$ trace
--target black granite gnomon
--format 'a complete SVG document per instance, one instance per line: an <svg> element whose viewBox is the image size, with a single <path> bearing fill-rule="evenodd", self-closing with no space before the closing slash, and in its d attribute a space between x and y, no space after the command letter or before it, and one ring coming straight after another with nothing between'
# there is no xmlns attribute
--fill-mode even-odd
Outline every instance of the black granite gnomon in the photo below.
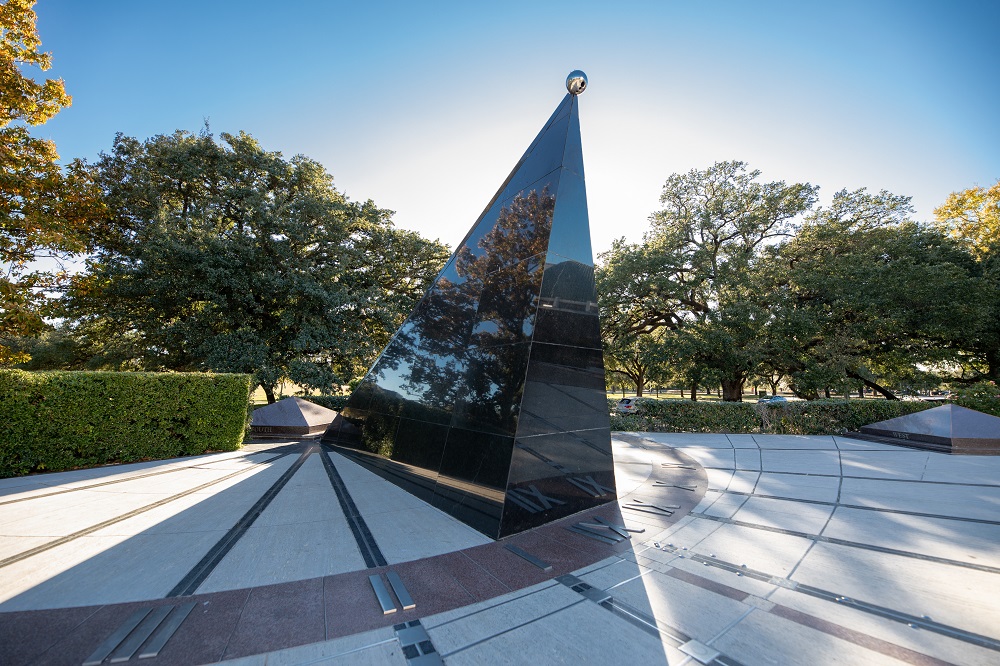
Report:
<svg viewBox="0 0 1000 666"><path fill-rule="evenodd" d="M357 462L493 538L501 538L615 499L615 486L607 400L581 146L577 94L567 94L422 299L351 396L340 417L329 427L322 440Z"/></svg>

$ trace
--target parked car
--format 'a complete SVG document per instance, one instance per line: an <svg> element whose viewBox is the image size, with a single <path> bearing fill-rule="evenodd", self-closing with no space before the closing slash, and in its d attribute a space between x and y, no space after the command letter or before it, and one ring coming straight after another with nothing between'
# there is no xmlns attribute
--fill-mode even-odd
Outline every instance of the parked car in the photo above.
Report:
<svg viewBox="0 0 1000 666"><path fill-rule="evenodd" d="M623 398L618 403L616 407L616 412L623 414L635 414L639 412L640 404L639 398Z"/></svg>
<svg viewBox="0 0 1000 666"><path fill-rule="evenodd" d="M783 396L776 395L774 396L766 396L759 399L756 404L768 405L777 406L781 406L789 401Z"/></svg>

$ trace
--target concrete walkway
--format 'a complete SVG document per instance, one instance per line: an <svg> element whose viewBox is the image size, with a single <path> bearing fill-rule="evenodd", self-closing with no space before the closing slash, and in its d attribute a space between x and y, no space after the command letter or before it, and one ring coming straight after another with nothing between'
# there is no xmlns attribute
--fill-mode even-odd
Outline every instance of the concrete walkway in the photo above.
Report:
<svg viewBox="0 0 1000 666"><path fill-rule="evenodd" d="M620 434L614 440L619 502L496 543L340 456L311 443L258 443L234 453L0 480L0 664L81 664L97 657L118 663L169 664L436 663L578 663L759 664L995 664L1000 662L1000 458L953 456L833 437ZM384 581L392 611L384 613L368 577ZM600 519L634 530L627 540L600 526ZM599 538L569 529L584 523Z"/></svg>

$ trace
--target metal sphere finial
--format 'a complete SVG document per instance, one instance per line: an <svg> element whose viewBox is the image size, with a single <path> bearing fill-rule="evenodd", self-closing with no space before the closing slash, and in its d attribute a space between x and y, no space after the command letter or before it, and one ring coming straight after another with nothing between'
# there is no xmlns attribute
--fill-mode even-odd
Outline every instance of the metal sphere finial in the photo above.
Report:
<svg viewBox="0 0 1000 666"><path fill-rule="evenodd" d="M566 82L566 87L570 94L574 95L578 95L586 89L588 82L586 74L580 70L573 70L568 76Z"/></svg>

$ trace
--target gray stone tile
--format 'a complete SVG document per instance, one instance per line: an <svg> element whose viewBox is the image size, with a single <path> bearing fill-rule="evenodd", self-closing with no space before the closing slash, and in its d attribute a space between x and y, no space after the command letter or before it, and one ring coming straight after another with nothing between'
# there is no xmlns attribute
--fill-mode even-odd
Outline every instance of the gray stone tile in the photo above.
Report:
<svg viewBox="0 0 1000 666"><path fill-rule="evenodd" d="M756 436L751 434L731 434L726 436L734 448L756 449L760 448L756 441Z"/></svg>
<svg viewBox="0 0 1000 666"><path fill-rule="evenodd" d="M723 494L716 499L704 513L709 515L727 518L733 518L734 516L746 502L748 498L746 496L733 494Z"/></svg>
<svg viewBox="0 0 1000 666"><path fill-rule="evenodd" d="M737 565L745 565L749 568L781 577L787 576L798 563L813 543L810 539L733 525L725 524L693 546L692 550L705 557L715 554L719 560ZM676 540L675 545L687 545Z"/></svg>
<svg viewBox="0 0 1000 666"><path fill-rule="evenodd" d="M733 472L729 470L706 469L705 471L707 475L709 488L723 490L729 487L733 476Z"/></svg>
<svg viewBox="0 0 1000 666"><path fill-rule="evenodd" d="M761 450L762 467L763 471L780 472L791 472L809 474L825 474L840 475L840 469L839 453L834 451Z"/></svg>
<svg viewBox="0 0 1000 666"><path fill-rule="evenodd" d="M797 449L836 450L837 446L832 437L828 436L788 435L762 435L755 435L755 440L760 449L787 449L792 450Z"/></svg>
<svg viewBox="0 0 1000 666"><path fill-rule="evenodd" d="M825 525L833 510L832 506L811 504L770 498L749 497L733 517L733 520L812 534L819 534Z"/></svg>
<svg viewBox="0 0 1000 666"><path fill-rule="evenodd" d="M964 563L990 566L1000 568L1000 525L993 525L864 510L838 508L824 534L825 536L939 557Z"/></svg>
<svg viewBox="0 0 1000 666"><path fill-rule="evenodd" d="M42 556L33 557L5 567L0 583L0 611L28 610L125 602L161 598L197 563L208 549L223 536L224 531L189 534L181 538L166 535L110 536L87 536L53 549Z"/></svg>
<svg viewBox="0 0 1000 666"><path fill-rule="evenodd" d="M751 449L737 449L735 452L736 469L743 470L761 470L761 453L759 449L755 448Z"/></svg>
<svg viewBox="0 0 1000 666"><path fill-rule="evenodd" d="M630 662L640 664L679 663L683 655L675 650L665 647L661 641L571 591L580 601L570 607L532 621L460 651L438 649L449 666L494 664L617 663L627 654ZM441 629L429 631L436 647Z"/></svg>
<svg viewBox="0 0 1000 666"><path fill-rule="evenodd" d="M730 448L711 448L700 446L692 446L678 447L684 453L692 458L704 467L713 467L725 469L734 469L734 450Z"/></svg>
<svg viewBox="0 0 1000 666"><path fill-rule="evenodd" d="M884 451L892 451L900 448L888 444L877 442L872 442L844 437L837 436L834 440L840 450L861 450Z"/></svg>
<svg viewBox="0 0 1000 666"><path fill-rule="evenodd" d="M934 455L929 452L906 449L898 449L891 451L842 451L843 474L847 476L877 478L921 480L930 455Z"/></svg>
<svg viewBox="0 0 1000 666"><path fill-rule="evenodd" d="M929 453L926 468L923 475L923 480L930 481L958 482L972 484L983 484L1000 485L1000 456L980 456L948 455L937 453Z"/></svg>
<svg viewBox="0 0 1000 666"><path fill-rule="evenodd" d="M692 446L702 448L732 449L733 445L730 439L731 435L719 434L698 434L676 433L643 433L642 437L653 442L662 443L675 448L684 448Z"/></svg>
<svg viewBox="0 0 1000 666"><path fill-rule="evenodd" d="M329 454L384 556L389 563L398 563L491 543L488 537L338 454Z"/></svg>
<svg viewBox="0 0 1000 666"><path fill-rule="evenodd" d="M552 583L526 594L510 595L427 618L422 621L439 653L446 655L478 642L483 641L540 618L549 616L584 599L581 595L558 583Z"/></svg>
<svg viewBox="0 0 1000 666"><path fill-rule="evenodd" d="M932 632L911 628L907 624L887 619L841 604L834 603L790 590L778 588L768 598L778 604L868 636L951 663L958 663L979 666L993 666L997 659L997 652Z"/></svg>
<svg viewBox="0 0 1000 666"><path fill-rule="evenodd" d="M689 548L693 548L710 535L726 526L719 522L692 517L691 521L684 522L682 526L680 520L674 529L668 529L656 535L653 540L663 543L673 543L678 547L685 546Z"/></svg>
<svg viewBox="0 0 1000 666"><path fill-rule="evenodd" d="M670 567L710 580L716 583L728 586L759 597L766 597L778 588L770 583L745 576L739 576L732 572L717 567L707 566L687 558L683 559L677 558L670 562Z"/></svg>
<svg viewBox="0 0 1000 666"><path fill-rule="evenodd" d="M746 612L749 606L741 602L656 571L651 571L642 577L618 586L611 591L615 599L623 601L669 627L673 627L702 642L709 641L726 627Z"/></svg>
<svg viewBox="0 0 1000 666"><path fill-rule="evenodd" d="M875 480L844 478L841 494L841 503L872 507L892 509L948 516L955 516L995 521L1000 520L1000 487L967 486L910 482L887 482Z"/></svg>
<svg viewBox="0 0 1000 666"><path fill-rule="evenodd" d="M758 481L754 490L754 494L832 502L837 502L840 483L840 477L803 476L786 474L763 473Z"/></svg>
<svg viewBox="0 0 1000 666"><path fill-rule="evenodd" d="M297 647L266 654L266 666L295 666L299 664L405 664L406 660L392 627L383 628L332 640Z"/></svg>
<svg viewBox="0 0 1000 666"><path fill-rule="evenodd" d="M759 610L754 611L710 645L712 647L734 657L747 666L797 663L822 664L862 664L875 666L890 665L901 666L906 663L833 636Z"/></svg>
<svg viewBox="0 0 1000 666"><path fill-rule="evenodd" d="M936 621L977 633L996 637L1000 619L1000 606L995 601L1000 598L1000 575L905 557L826 543L817 543L792 577L795 581L828 590L834 593L872 603L916 616L930 615Z"/></svg>
<svg viewBox="0 0 1000 666"><path fill-rule="evenodd" d="M585 574L575 574L580 578L594 587L603 590L614 587L643 574L644 570L641 566L634 562L626 560L621 560L603 568L597 569Z"/></svg>
<svg viewBox="0 0 1000 666"><path fill-rule="evenodd" d="M728 490L746 493L753 493L760 476L759 472L749 471L736 471L729 486Z"/></svg>

